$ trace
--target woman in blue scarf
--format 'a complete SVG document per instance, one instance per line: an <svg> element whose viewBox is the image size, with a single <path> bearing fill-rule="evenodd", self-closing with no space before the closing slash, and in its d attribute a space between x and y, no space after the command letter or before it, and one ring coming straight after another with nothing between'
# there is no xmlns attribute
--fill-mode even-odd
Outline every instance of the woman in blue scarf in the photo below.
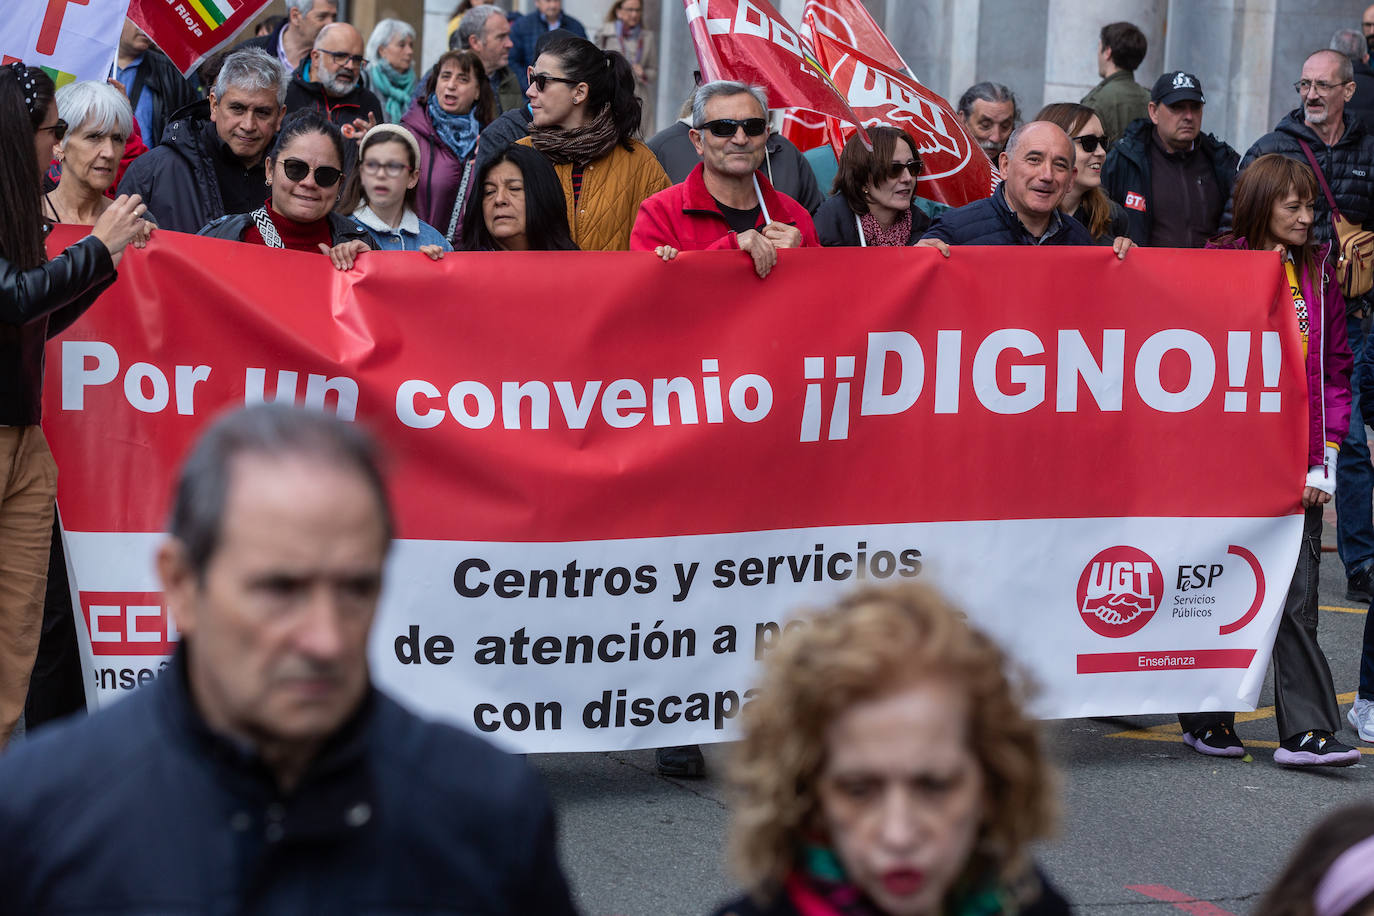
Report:
<svg viewBox="0 0 1374 916"><path fill-rule="evenodd" d="M398 122L407 111L412 101L417 78L414 64L414 29L405 22L395 19L382 19L375 27L369 39L366 50L367 59L374 61L367 69L367 85L381 100L386 121Z"/></svg>
<svg viewBox="0 0 1374 916"><path fill-rule="evenodd" d="M479 58L473 51L448 51L441 56L432 71L424 93L400 121L416 138L420 146L420 175L417 189L416 212L420 219L436 227L452 242L457 230L464 181L469 176L478 135L499 113L496 99Z"/></svg>

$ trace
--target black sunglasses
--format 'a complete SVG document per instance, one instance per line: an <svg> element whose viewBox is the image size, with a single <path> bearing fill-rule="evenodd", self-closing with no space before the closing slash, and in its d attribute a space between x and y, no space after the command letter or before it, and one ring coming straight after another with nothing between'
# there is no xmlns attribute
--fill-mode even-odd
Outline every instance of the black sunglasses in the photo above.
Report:
<svg viewBox="0 0 1374 916"><path fill-rule="evenodd" d="M59 118L51 125L39 128L35 132L52 131L55 142L60 142L64 137L68 129L67 123L63 120Z"/></svg>
<svg viewBox="0 0 1374 916"><path fill-rule="evenodd" d="M1090 154L1095 152L1100 145L1105 151L1109 145L1108 138L1104 135L1084 135L1073 138L1079 144L1085 152Z"/></svg>
<svg viewBox="0 0 1374 916"><path fill-rule="evenodd" d="M283 172L290 181L297 182L303 181L311 172L309 164L297 158L288 158L282 161ZM314 168L314 178L316 185L322 188L330 188L337 184L342 176L342 170L331 166L320 165Z"/></svg>
<svg viewBox="0 0 1374 916"><path fill-rule="evenodd" d="M572 86L576 86L583 81L554 76L546 73L537 73L531 67L528 72L528 82L536 87L537 91L542 92L546 91L548 82L554 82L561 83Z"/></svg>
<svg viewBox="0 0 1374 916"><path fill-rule="evenodd" d="M888 178L895 181L899 179L904 171L909 172L912 178L917 178L922 170L922 163L918 160L913 159L902 162L895 162L889 163L888 170Z"/></svg>
<svg viewBox="0 0 1374 916"><path fill-rule="evenodd" d="M747 137L756 137L765 133L767 129L767 121L763 118L749 118L744 120L728 119L717 119L706 122L696 127L698 131L706 130L715 136L721 138L729 138L734 136L737 130L742 128Z"/></svg>

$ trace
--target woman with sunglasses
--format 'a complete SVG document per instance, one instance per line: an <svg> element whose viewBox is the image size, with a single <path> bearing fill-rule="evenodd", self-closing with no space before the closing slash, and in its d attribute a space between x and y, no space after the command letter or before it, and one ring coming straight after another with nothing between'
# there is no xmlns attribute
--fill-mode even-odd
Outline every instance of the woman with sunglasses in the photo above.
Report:
<svg viewBox="0 0 1374 916"><path fill-rule="evenodd" d="M1128 220L1124 207L1107 197L1101 188L1101 170L1107 154L1107 138L1101 121L1093 109L1076 103L1056 103L1044 107L1034 119L1054 123L1065 130L1073 141L1076 155L1076 176L1060 204L1060 211L1075 218L1086 227L1098 245L1113 245L1116 239L1127 236Z"/></svg>
<svg viewBox="0 0 1374 916"><path fill-rule="evenodd" d="M533 119L529 135L518 143L533 146L551 161L562 185L572 238L582 250L629 250L631 232L641 202L671 184L655 156L643 142L635 139L641 124L641 104L635 93L635 76L629 61L616 51L603 51L587 40L568 34L550 38L529 72L528 92Z"/></svg>
<svg viewBox="0 0 1374 916"><path fill-rule="evenodd" d="M453 248L439 231L419 218L414 211L420 152L416 138L402 126L394 124L379 124L370 129L360 143L359 164L346 186L337 210L350 216L368 232L374 245L381 251L420 251L436 261Z"/></svg>
<svg viewBox="0 0 1374 916"><path fill-rule="evenodd" d="M850 138L840 157L831 196L816 212L814 222L821 245L829 247L844 246L856 247L907 246L914 244L930 225L931 219L913 204L922 162L909 137L900 129L888 126L867 128L873 149L867 149L857 134Z"/></svg>
<svg viewBox="0 0 1374 916"><path fill-rule="evenodd" d="M117 197L94 221L91 234L50 259L45 250L40 180L60 131L52 80L38 68L16 63L0 66L0 198L7 215L0 223L0 473L8 483L0 491L0 613L0 753L4 748L24 707L40 635L53 526L56 468L40 427L45 342L75 321L116 278L115 269L126 247L140 231L145 208L137 195Z"/></svg>
<svg viewBox="0 0 1374 916"><path fill-rule="evenodd" d="M499 105L479 57L471 49L443 53L432 69L423 94L400 121L419 142L420 154L416 209L419 218L433 225L451 242L456 239L463 201L469 197L462 189L471 182L471 170L479 133L499 115Z"/></svg>
<svg viewBox="0 0 1374 916"><path fill-rule="evenodd" d="M1313 243L1314 202L1321 194L1316 177L1307 164L1275 153L1259 157L1240 173L1233 191L1232 229L1207 247L1276 253L1288 281L1286 285L1301 337L1307 395L1304 429L1305 478L1291 481L1305 513L1302 539L1278 624L1271 663L1279 744L1273 760L1283 766L1348 766L1360 762L1361 752L1338 741L1333 734L1341 725L1330 668L1317 639L1319 566L1324 507L1335 493L1337 448L1348 432L1351 397L1352 358L1347 339L1346 304L1329 257L1329 245ZM1200 711L1179 715L1184 743L1202 755L1241 758L1247 752L1234 730L1235 713Z"/></svg>
<svg viewBox="0 0 1374 916"><path fill-rule="evenodd" d="M290 116L283 124L264 163L272 197L252 213L230 215L219 218L200 230L200 235L293 250L327 253L339 269L349 269L359 253L374 248L367 231L345 216L332 212L338 197L344 158L344 142L339 129L318 112L307 109Z"/></svg>
<svg viewBox="0 0 1374 916"><path fill-rule="evenodd" d="M120 90L104 81L82 81L64 85L55 95L64 130L51 151L61 165L61 178L56 188L43 195L43 217L56 223L92 226L114 201L105 194L116 182L122 157L134 126L133 112L128 100ZM144 247L154 225L145 217L140 232L133 242L136 247Z"/></svg>

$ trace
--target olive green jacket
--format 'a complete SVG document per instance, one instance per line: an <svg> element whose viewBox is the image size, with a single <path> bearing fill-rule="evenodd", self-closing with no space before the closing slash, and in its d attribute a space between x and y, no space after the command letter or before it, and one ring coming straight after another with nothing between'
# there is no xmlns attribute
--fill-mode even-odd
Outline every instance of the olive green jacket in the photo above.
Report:
<svg viewBox="0 0 1374 916"><path fill-rule="evenodd" d="M1109 142L1114 144L1124 133L1127 126L1135 119L1148 117L1149 91L1134 81L1133 72L1119 70L1110 76L1106 77L1081 99L1081 104L1093 108L1098 114Z"/></svg>

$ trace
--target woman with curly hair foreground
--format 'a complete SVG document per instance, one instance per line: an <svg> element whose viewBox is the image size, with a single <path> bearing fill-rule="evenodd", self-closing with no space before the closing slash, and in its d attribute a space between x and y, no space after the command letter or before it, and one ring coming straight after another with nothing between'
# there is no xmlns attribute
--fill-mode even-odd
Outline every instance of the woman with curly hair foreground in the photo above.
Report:
<svg viewBox="0 0 1374 916"><path fill-rule="evenodd" d="M994 643L930 588L860 591L792 629L766 661L759 695L745 711L744 734L732 774L738 794L733 814L733 859L748 894L718 912L735 916L849 914L981 916L1018 913L1067 913L1068 905L1030 864L1028 846L1047 832L1052 818L1051 777L1035 725L1022 710L1022 696L1006 675L1007 659Z"/></svg>

